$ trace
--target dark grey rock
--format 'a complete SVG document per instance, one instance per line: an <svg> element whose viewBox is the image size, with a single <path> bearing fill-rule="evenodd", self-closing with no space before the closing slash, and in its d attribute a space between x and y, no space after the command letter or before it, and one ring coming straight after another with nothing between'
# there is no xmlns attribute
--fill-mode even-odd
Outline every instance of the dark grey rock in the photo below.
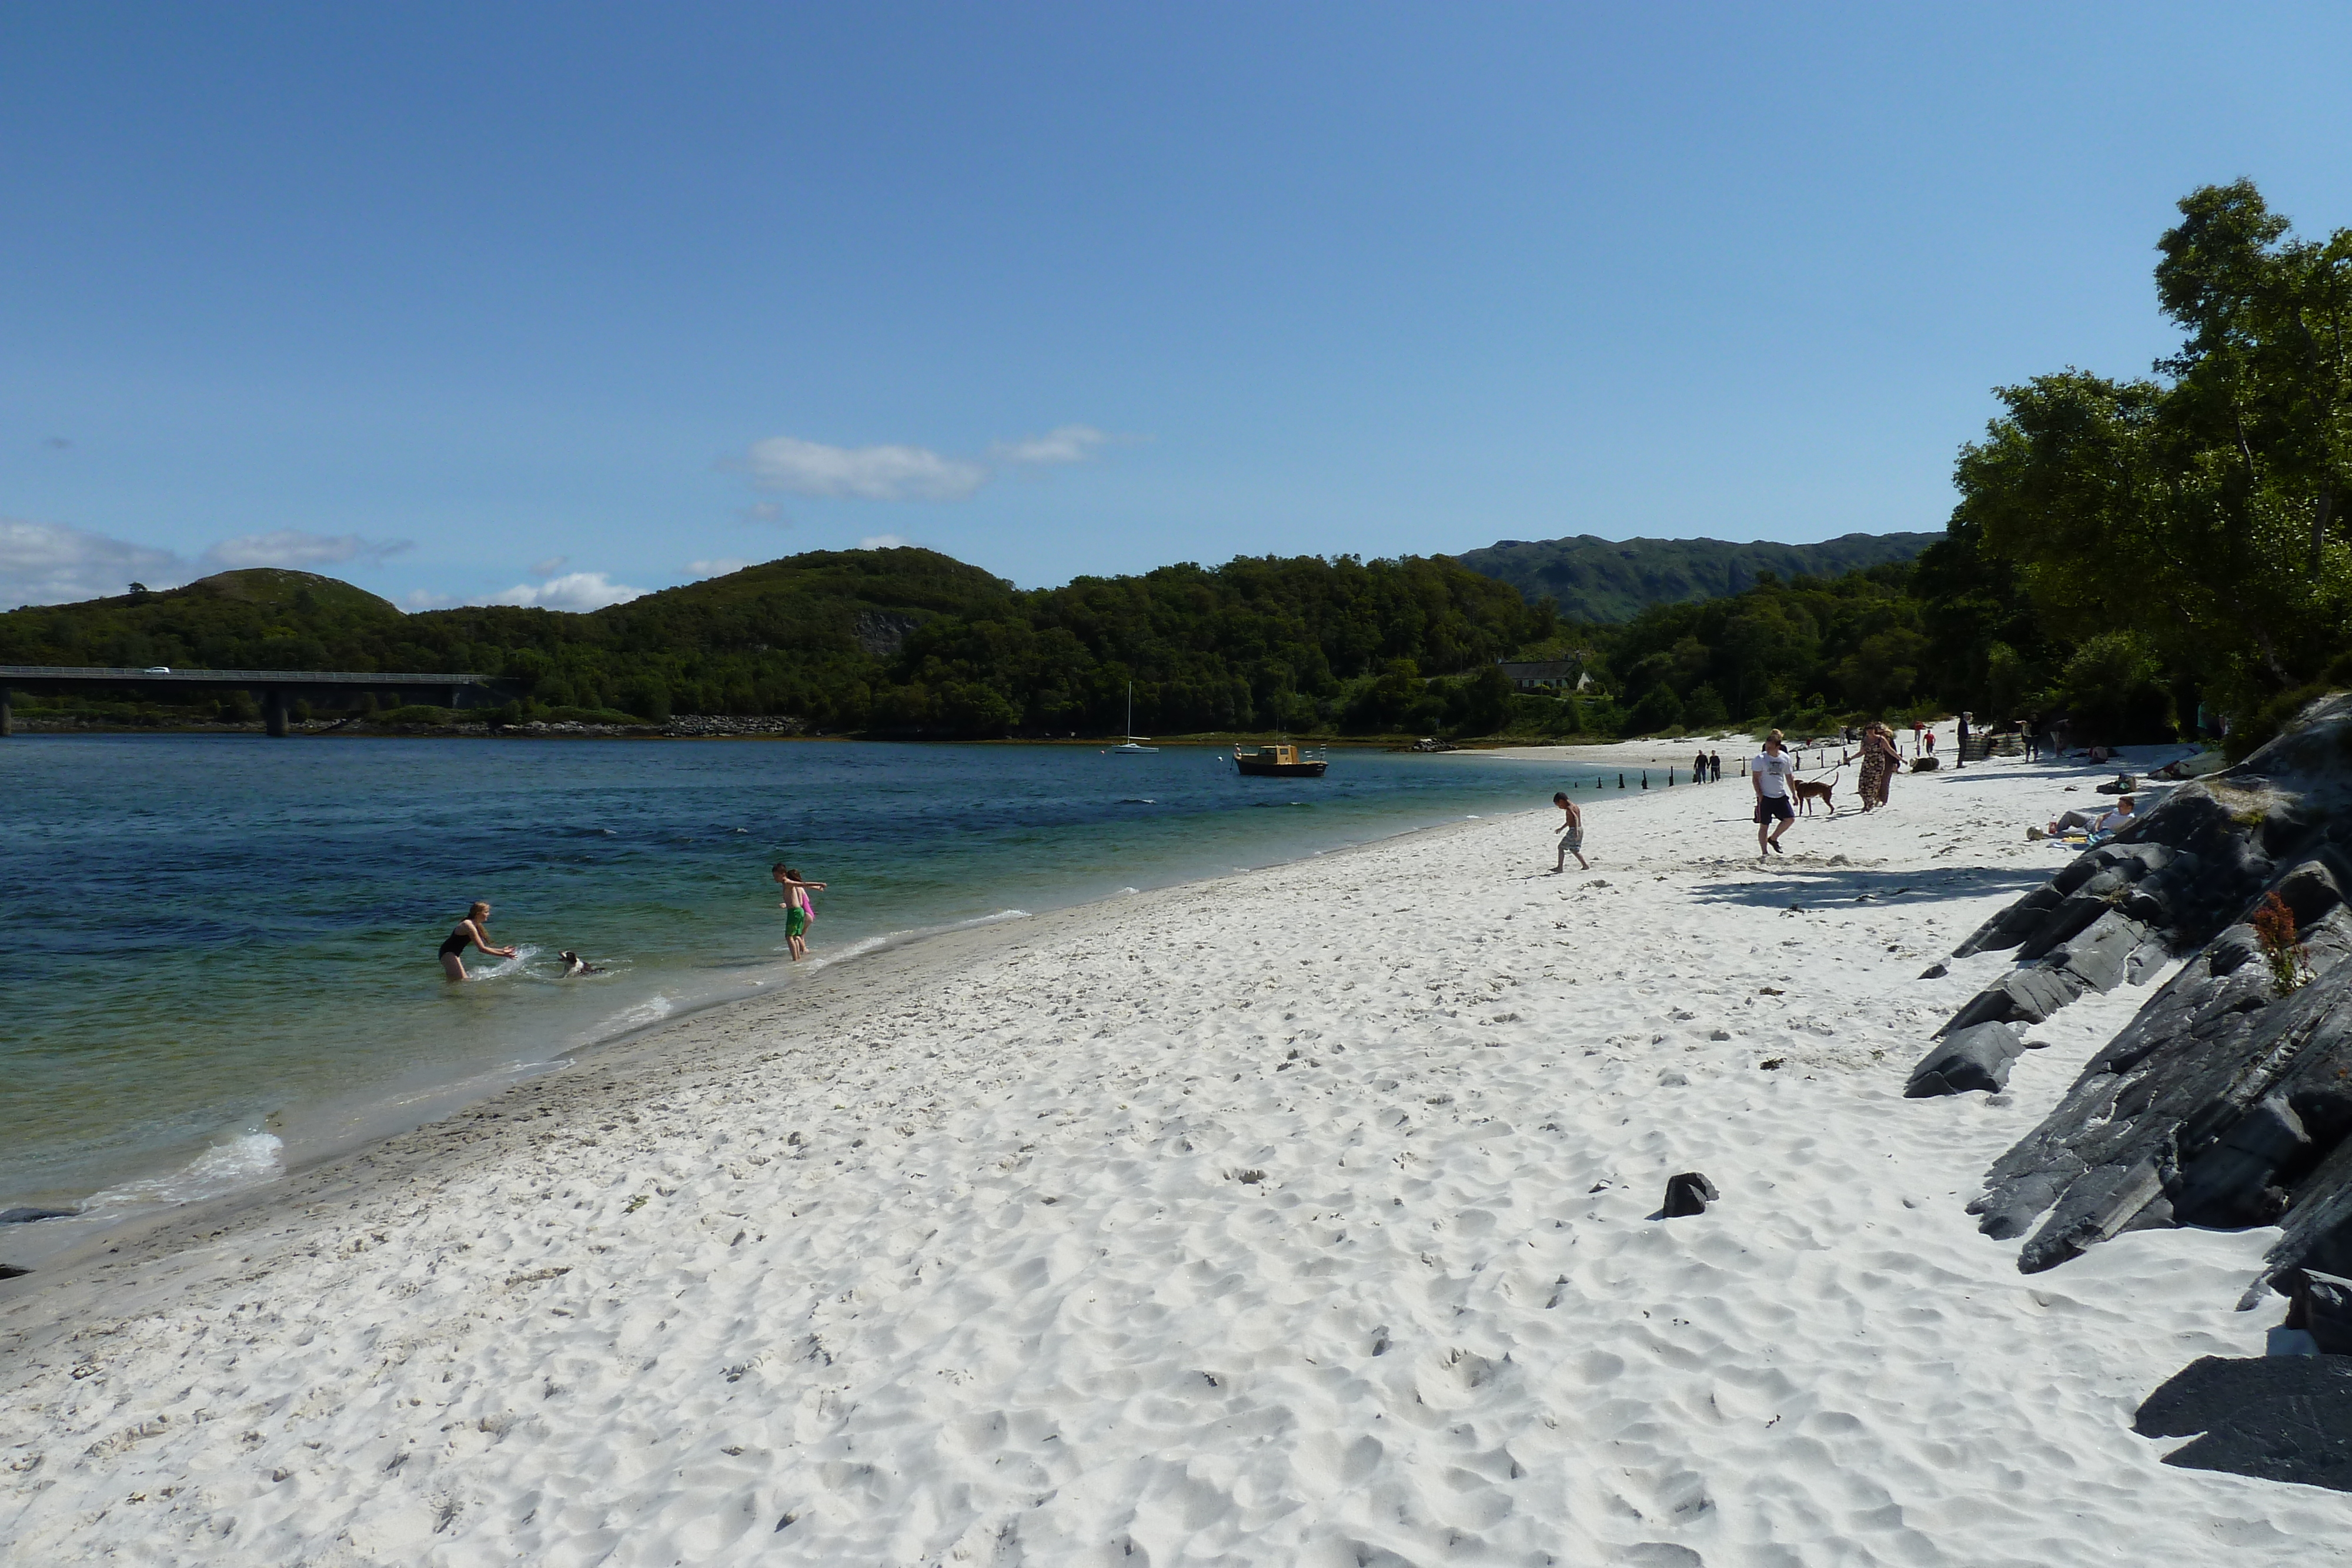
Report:
<svg viewBox="0 0 2352 1568"><path fill-rule="evenodd" d="M2197 1158L2181 1168L2169 1197L2175 1217L2182 1222L2216 1228L2233 1228L2273 1223L2286 1207L2287 1195L2275 1182L2279 1173L2300 1166L2313 1141L2296 1112L2284 1097L2275 1094L2263 1100Z"/></svg>
<svg viewBox="0 0 2352 1568"><path fill-rule="evenodd" d="M2291 1305L2284 1326L2310 1333L2319 1354L2352 1355L2352 1281L2315 1270L2297 1270L2290 1291Z"/></svg>
<svg viewBox="0 0 2352 1568"><path fill-rule="evenodd" d="M0 1225L37 1222L46 1219L73 1217L73 1211L35 1207L16 1207L0 1211Z"/></svg>
<svg viewBox="0 0 2352 1568"><path fill-rule="evenodd" d="M2175 1222L2235 1227L2277 1222L2286 1211L2288 1234L2273 1256L2290 1264L2340 1229L2352 1251L2352 1151L2339 1176L2326 1159L2352 1127L2352 920L2340 911L2305 936L2315 981L2282 998L2257 953L2251 928L2235 927L2185 966L2094 1060L2042 1126L1993 1165L1984 1196L1970 1206L1989 1236L2018 1236L2046 1208L2049 1215L2020 1257L2027 1272L2050 1267L2126 1228Z"/></svg>
<svg viewBox="0 0 2352 1568"><path fill-rule="evenodd" d="M1941 962L1934 963L1918 977L1922 979L1933 979L1945 977L1949 974L1948 967Z"/></svg>
<svg viewBox="0 0 2352 1568"><path fill-rule="evenodd" d="M1677 1175L1670 1178L1665 1190L1663 1217L1667 1218L1695 1216L1705 1213L1707 1204L1719 1199L1719 1194L1712 1183L1701 1173L1690 1172Z"/></svg>
<svg viewBox="0 0 2352 1568"><path fill-rule="evenodd" d="M1969 1000L1937 1032L1938 1036L1948 1035L1985 1022L2014 1022L2029 1024L2042 1021L2088 988L2079 977L2063 967L2036 967L2018 968Z"/></svg>
<svg viewBox="0 0 2352 1568"><path fill-rule="evenodd" d="M2317 857L2295 865L2272 887L2294 915L2299 927L2315 924L2346 901L2337 879L2327 862Z"/></svg>
<svg viewBox="0 0 2352 1568"><path fill-rule="evenodd" d="M1953 1032L1933 1047L1914 1070L1905 1090L1906 1098L1927 1098L1974 1091L1997 1092L2004 1087L2012 1063L2025 1049L2015 1030L2004 1022L1985 1022Z"/></svg>
<svg viewBox="0 0 2352 1568"><path fill-rule="evenodd" d="M2132 1429L2147 1437L2200 1437L2164 1458L2171 1465L2352 1491L2352 1357L2322 1354L2242 1359L2201 1357L2158 1388L2139 1407Z"/></svg>
<svg viewBox="0 0 2352 1568"><path fill-rule="evenodd" d="M2105 993L2125 979L2132 959L2145 950L2161 951L2161 943L2145 925L2112 905L2049 956L2051 963L2078 977L2087 988Z"/></svg>
<svg viewBox="0 0 2352 1568"><path fill-rule="evenodd" d="M2089 988L2148 973L2184 939L2197 938L2178 972L2094 1059L2045 1121L1993 1165L1974 1211L1988 1236L2027 1239L2019 1263L2028 1272L2053 1267L2120 1231L2169 1224L2280 1227L2263 1276L2280 1289L2302 1270L2352 1279L2352 696L2335 696L2306 709L2296 727L2236 768L2180 788L2130 831L2139 841L2088 852L1979 935L2025 946L2062 923L2082 896L2105 896L2112 906L2010 978L2056 969ZM2247 920L2264 892L2273 892L2296 915L2308 979L2282 994Z"/></svg>
<svg viewBox="0 0 2352 1568"><path fill-rule="evenodd" d="M28 1275L32 1270L19 1267L0 1264L0 1281Z"/></svg>

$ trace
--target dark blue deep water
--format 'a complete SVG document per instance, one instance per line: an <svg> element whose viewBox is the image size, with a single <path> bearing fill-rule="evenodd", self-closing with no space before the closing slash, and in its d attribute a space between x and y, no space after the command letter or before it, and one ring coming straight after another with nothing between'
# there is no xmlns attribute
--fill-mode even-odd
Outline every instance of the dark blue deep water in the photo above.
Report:
<svg viewBox="0 0 2352 1568"><path fill-rule="evenodd" d="M793 982L768 864L780 857L829 885L812 935L812 958L835 962L888 938L1288 860L1465 816L1543 806L1556 782L1550 768L1523 762L1341 751L1323 781L1242 779L1221 753L1192 747L1124 758L1088 747L709 741L590 742L20 736L0 744L0 1206L28 1201L131 1208L211 1194L272 1175L289 1160L429 1115L677 1010ZM494 903L491 936L522 953L463 988L443 982L434 949L474 898ZM567 946L612 969L606 977L563 981L553 956Z"/></svg>

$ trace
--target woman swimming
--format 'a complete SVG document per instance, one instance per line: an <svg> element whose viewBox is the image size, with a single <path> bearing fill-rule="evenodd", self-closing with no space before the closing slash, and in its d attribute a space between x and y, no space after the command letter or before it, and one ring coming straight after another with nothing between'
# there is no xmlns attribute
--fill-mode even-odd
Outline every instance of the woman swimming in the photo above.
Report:
<svg viewBox="0 0 2352 1568"><path fill-rule="evenodd" d="M490 956L510 958L516 955L517 948L494 946L487 940L485 924L492 910L488 903L477 901L470 905L467 916L459 922L441 946L437 953L446 978L454 983L470 978L460 956L471 946Z"/></svg>

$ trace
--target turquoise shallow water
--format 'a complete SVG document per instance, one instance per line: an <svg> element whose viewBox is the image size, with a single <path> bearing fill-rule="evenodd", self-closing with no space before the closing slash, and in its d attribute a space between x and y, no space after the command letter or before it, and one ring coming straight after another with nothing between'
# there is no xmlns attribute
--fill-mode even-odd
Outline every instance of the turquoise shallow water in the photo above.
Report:
<svg viewBox="0 0 2352 1568"><path fill-rule="evenodd" d="M768 864L781 857L822 881L812 956L833 962L887 939L1286 861L1460 817L1543 805L1556 775L1529 763L1342 751L1325 780L1243 780L1220 753L1191 747L1127 758L1080 747L723 742L636 743L26 736L0 744L0 936L11 955L0 1031L0 1201L134 1208L210 1195L268 1176L306 1154L413 1123L681 1009L793 982ZM522 953L463 988L441 980L435 947L475 897L495 903L491 936ZM564 981L554 954L570 946L613 972Z"/></svg>

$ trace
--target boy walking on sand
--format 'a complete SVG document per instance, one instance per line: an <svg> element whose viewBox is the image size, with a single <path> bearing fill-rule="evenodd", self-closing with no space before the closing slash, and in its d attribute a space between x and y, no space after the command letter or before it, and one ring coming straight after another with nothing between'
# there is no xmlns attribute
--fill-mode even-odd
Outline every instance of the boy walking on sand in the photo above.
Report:
<svg viewBox="0 0 2352 1568"><path fill-rule="evenodd" d="M1773 853L1785 854L1778 841L1793 820L1794 812L1789 787L1795 771L1794 760L1784 752L1782 732L1776 728L1767 735L1763 752L1751 760L1748 770L1755 797L1754 821L1757 824L1759 861L1769 862Z"/></svg>
<svg viewBox="0 0 2352 1568"><path fill-rule="evenodd" d="M1580 810L1565 792L1555 792L1554 804L1564 811L1564 819L1560 828L1559 847L1554 874L1563 873L1566 858L1572 852L1579 861L1580 869L1591 869L1580 852L1583 837Z"/></svg>

